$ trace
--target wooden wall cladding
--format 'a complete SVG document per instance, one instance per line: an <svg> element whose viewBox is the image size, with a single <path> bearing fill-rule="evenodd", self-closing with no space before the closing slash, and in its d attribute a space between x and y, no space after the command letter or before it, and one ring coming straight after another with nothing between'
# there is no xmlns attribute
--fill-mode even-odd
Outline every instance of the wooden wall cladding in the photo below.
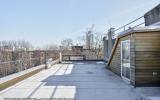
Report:
<svg viewBox="0 0 160 100"><path fill-rule="evenodd" d="M137 33L133 34L133 35L135 42L134 44L135 48L135 63L136 69L135 67L136 77L136 85L139 86L160 86L160 32L144 32L142 33Z"/></svg>
<svg viewBox="0 0 160 100"><path fill-rule="evenodd" d="M121 41L127 40L131 38L130 37L129 34L128 36L123 37L119 39L116 49L114 53L111 61L109 66L108 67L109 69L118 75L121 76Z"/></svg>

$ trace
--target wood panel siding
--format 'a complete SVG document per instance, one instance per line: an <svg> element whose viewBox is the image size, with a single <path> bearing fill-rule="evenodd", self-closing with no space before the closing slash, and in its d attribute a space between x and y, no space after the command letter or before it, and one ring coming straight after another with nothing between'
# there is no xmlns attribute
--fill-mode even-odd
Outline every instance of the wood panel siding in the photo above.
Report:
<svg viewBox="0 0 160 100"><path fill-rule="evenodd" d="M112 53L109 59L108 64L108 68L115 73L120 76L121 76L121 41L125 40L130 39L130 63L131 67L130 72L131 72L130 77L131 84L135 86L160 86L160 29L149 29L144 30L132 30L125 33L119 36L118 37L116 41L112 50Z"/></svg>
<svg viewBox="0 0 160 100"><path fill-rule="evenodd" d="M154 32L149 32L137 33L133 34L133 35L135 42L134 49L135 47L135 62L136 68L135 66L136 73L135 73L136 78L135 83L136 81L136 86L155 86L159 85L160 87L160 32L156 32L152 31Z"/></svg>
<svg viewBox="0 0 160 100"><path fill-rule="evenodd" d="M115 48L115 50L113 56L109 65L108 68L115 73L120 76L121 76L121 41L122 41L130 39L130 36L126 36L124 37L119 39Z"/></svg>
<svg viewBox="0 0 160 100"><path fill-rule="evenodd" d="M120 76L121 74L121 65L120 67L121 63L121 53L120 48L121 50L120 44L119 42L117 46L114 54L111 62L109 68L111 70L115 73Z"/></svg>
<svg viewBox="0 0 160 100"><path fill-rule="evenodd" d="M135 86L135 40L133 34L131 34L130 39L130 80L131 84Z"/></svg>

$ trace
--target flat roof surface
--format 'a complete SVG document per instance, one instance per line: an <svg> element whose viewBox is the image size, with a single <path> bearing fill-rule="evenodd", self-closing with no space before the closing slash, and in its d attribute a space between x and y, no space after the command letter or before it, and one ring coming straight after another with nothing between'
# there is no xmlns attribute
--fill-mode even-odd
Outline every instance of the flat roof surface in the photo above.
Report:
<svg viewBox="0 0 160 100"><path fill-rule="evenodd" d="M44 70L38 73L33 76L26 79L6 89L0 92L0 99L7 98L65 98L69 99L70 98L78 100L139 100L140 96L132 86L126 83L119 77L105 68L105 64L102 62L73 62L75 63L69 62L71 63L67 63L57 64L46 70Z"/></svg>

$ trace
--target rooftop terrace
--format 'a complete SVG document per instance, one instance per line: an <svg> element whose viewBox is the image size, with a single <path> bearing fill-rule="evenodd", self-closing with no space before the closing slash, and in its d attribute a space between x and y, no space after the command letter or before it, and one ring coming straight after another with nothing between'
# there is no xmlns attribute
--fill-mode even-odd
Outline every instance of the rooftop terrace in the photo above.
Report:
<svg viewBox="0 0 160 100"><path fill-rule="evenodd" d="M76 62L70 63L72 62L68 63L63 63L54 65L48 69L47 70L43 70L40 72L16 84L0 92L0 99L7 98L61 98L81 100L120 100L119 97L122 100L139 100L141 97L132 86L126 83L113 73L108 70L105 69L105 64L102 62Z"/></svg>

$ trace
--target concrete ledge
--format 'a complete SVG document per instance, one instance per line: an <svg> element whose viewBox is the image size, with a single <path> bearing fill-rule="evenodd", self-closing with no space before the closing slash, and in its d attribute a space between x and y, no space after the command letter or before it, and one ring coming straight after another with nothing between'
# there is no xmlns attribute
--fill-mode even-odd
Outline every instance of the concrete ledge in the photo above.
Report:
<svg viewBox="0 0 160 100"><path fill-rule="evenodd" d="M55 60L50 64L52 65L57 64L61 61L58 59L56 60Z"/></svg>
<svg viewBox="0 0 160 100"><path fill-rule="evenodd" d="M62 60L62 62L65 61L78 62L79 61L80 62L84 62L93 61L94 62L99 61L103 61L104 63L104 60L102 59L95 59L91 60L85 59L87 60Z"/></svg>
<svg viewBox="0 0 160 100"><path fill-rule="evenodd" d="M44 69L45 65L41 65L39 66L38 66L25 70L21 72L16 73L2 78L0 80L0 91L9 87L10 86L11 86L27 78L39 72Z"/></svg>

